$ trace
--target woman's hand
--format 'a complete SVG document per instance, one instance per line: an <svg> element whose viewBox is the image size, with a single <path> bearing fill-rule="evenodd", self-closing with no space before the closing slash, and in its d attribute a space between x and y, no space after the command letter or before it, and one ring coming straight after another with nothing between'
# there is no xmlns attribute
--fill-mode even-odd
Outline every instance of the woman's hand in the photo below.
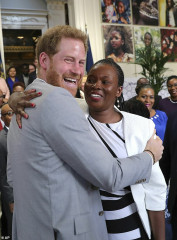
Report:
<svg viewBox="0 0 177 240"><path fill-rule="evenodd" d="M36 90L35 89L31 89L23 92L16 92L11 95L9 99L9 106L12 108L16 115L16 120L19 127L20 128L22 128L22 124L21 119L23 117L27 119L28 119L29 116L28 115L24 110L26 107L35 107L35 104L30 102L30 100L31 100L42 95L42 93L40 92L36 92Z"/></svg>

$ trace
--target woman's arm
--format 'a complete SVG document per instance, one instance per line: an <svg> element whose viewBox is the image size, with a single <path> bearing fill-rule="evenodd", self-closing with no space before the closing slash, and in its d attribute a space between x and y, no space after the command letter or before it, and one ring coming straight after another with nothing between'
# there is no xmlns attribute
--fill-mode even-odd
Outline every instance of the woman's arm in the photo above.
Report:
<svg viewBox="0 0 177 240"><path fill-rule="evenodd" d="M165 215L164 211L154 211L148 210L148 213L151 227L153 238L155 240L165 240Z"/></svg>

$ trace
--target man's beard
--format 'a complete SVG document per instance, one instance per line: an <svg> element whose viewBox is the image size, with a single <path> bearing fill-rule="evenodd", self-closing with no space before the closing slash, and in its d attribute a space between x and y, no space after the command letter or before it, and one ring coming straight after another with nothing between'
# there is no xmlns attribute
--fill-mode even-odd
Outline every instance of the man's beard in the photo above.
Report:
<svg viewBox="0 0 177 240"><path fill-rule="evenodd" d="M61 87L63 86L60 86L60 80L59 82L60 77L58 73L54 70L53 70L52 66L51 68L47 73L46 77L47 83L53 85L54 86Z"/></svg>

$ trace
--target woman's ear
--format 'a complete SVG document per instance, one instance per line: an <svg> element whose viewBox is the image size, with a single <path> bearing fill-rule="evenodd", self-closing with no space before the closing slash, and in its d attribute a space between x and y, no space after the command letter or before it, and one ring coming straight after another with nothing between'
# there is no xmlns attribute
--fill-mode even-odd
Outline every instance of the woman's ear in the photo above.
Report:
<svg viewBox="0 0 177 240"><path fill-rule="evenodd" d="M116 97L120 97L122 92L123 88L122 86L118 86L117 90Z"/></svg>

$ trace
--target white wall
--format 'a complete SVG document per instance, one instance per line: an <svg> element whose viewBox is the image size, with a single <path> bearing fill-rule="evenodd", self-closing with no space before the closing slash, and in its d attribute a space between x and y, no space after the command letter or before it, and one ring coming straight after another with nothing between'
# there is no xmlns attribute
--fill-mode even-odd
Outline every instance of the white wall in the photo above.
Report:
<svg viewBox="0 0 177 240"><path fill-rule="evenodd" d="M47 9L46 5L46 1L44 0L1 0L1 8L10 9L26 9L41 10L45 10Z"/></svg>

